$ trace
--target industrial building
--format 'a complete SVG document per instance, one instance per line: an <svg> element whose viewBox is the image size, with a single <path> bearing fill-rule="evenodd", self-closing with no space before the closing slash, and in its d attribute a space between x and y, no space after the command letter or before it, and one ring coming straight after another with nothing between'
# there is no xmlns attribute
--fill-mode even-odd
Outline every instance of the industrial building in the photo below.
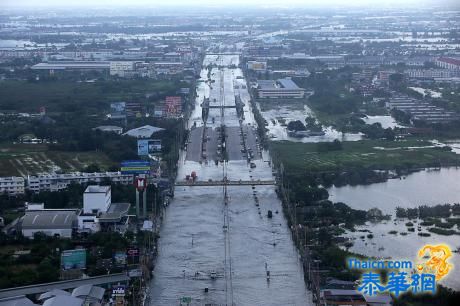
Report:
<svg viewBox="0 0 460 306"><path fill-rule="evenodd" d="M264 98L303 98L305 93L305 89L298 87L289 77L284 79L279 79L275 81L273 80L258 80L257 85L258 97L263 99Z"/></svg>
<svg viewBox="0 0 460 306"><path fill-rule="evenodd" d="M33 209L29 209L21 219L19 223L23 236L29 238L33 238L36 233L43 233L48 236L66 238L71 238L73 233L77 228L78 225L77 220L77 214L78 210L74 209L63 209L59 210L49 209L43 209L35 210L35 206Z"/></svg>

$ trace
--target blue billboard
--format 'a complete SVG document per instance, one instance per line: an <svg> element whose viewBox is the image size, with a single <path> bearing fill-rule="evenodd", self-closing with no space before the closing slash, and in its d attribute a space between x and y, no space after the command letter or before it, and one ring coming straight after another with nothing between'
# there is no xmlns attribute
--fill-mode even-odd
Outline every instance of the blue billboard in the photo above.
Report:
<svg viewBox="0 0 460 306"><path fill-rule="evenodd" d="M123 161L121 164L121 173L124 174L132 175L143 174L150 174L151 167L150 166L150 162L148 161L136 160L130 160L128 161Z"/></svg>
<svg viewBox="0 0 460 306"><path fill-rule="evenodd" d="M138 149L138 155L141 156L147 156L147 155L156 153L161 152L161 140L155 139L139 139L137 143Z"/></svg>
<svg viewBox="0 0 460 306"><path fill-rule="evenodd" d="M67 250L62 252L61 255L61 266L62 270L79 269L85 269L86 267L86 249L76 249L72 250Z"/></svg>

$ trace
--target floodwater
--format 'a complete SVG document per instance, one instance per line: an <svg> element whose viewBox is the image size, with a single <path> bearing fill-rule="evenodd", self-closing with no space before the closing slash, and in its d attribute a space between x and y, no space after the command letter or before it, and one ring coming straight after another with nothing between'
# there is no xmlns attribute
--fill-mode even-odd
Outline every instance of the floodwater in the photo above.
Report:
<svg viewBox="0 0 460 306"><path fill-rule="evenodd" d="M273 185L259 185L257 186L231 186L227 188L228 204L224 204L224 190L223 186L176 187L174 199L166 209L164 220L160 233L159 252L150 289L151 305L179 305L180 297L191 297L193 305L312 305L310 292L306 288L303 278L303 270L297 250L294 244ZM222 180L224 175L230 180L273 180L269 154L264 150L253 161L257 167L251 168L246 160L230 160L225 166L221 163L189 160L187 152L182 152L179 161L178 181L184 180L186 174L196 171L199 181ZM243 85L242 72L238 69L225 68L221 70L213 68L211 72L213 83L201 82L197 89L196 109L191 116L189 127L195 122L197 126L203 125L200 105L205 97L224 97L224 105L234 104L234 96L239 94L244 105L245 120L241 123L248 128L254 124L249 103L249 95ZM234 109L225 109L223 118L215 118L215 123L210 122L207 128L213 128L217 123L224 121L227 127L237 128L239 124ZM228 55L218 57L213 55L205 57L205 63L216 63L223 65L238 64L238 56ZM207 70L203 69L201 75L202 79L207 79ZM268 209L273 212L273 218L267 218ZM219 96L220 84L223 84L223 94ZM270 271L270 281L266 277L266 270ZM213 115L218 115L213 108Z"/></svg>
<svg viewBox="0 0 460 306"><path fill-rule="evenodd" d="M351 252L380 258L399 260L408 260L417 261L417 253L423 246L428 244L432 245L447 244L453 251L460 248L460 241L457 235L448 236L431 233L431 237L422 237L417 234L420 232L429 233L426 226L422 226L418 232L418 224L421 220L395 219L395 220L376 223L368 223L363 226L356 227L357 232L347 232L344 236L350 238L354 245L350 249ZM460 280L458 272L454 271L441 280L442 284L457 290L460 290ZM448 261L454 265L454 270L460 267L460 253L453 253L452 257ZM415 232L409 232L405 223L410 221L414 223ZM373 235L372 240L366 237L369 232L361 232L358 230L369 230ZM389 231L397 231L397 234L390 234Z"/></svg>
<svg viewBox="0 0 460 306"><path fill-rule="evenodd" d="M389 128L402 127L402 126L398 124L392 116L388 115L384 115L372 116L369 115L363 118L362 118L365 122L367 124L371 125L375 123L380 123L383 129Z"/></svg>
<svg viewBox="0 0 460 306"><path fill-rule="evenodd" d="M425 170L411 174L401 179L391 179L385 182L368 185L333 187L329 188L330 200L336 202L343 202L353 208L366 210L376 207L388 214L394 214L396 207L417 207L423 205L433 206L438 204L453 203L460 203L460 169L452 167L452 168L431 169Z"/></svg>
<svg viewBox="0 0 460 306"><path fill-rule="evenodd" d="M325 134L321 136L313 136L298 138L289 136L287 130L287 124L291 121L299 120L304 123L307 116L315 117L313 111L305 104L302 109L290 107L288 105L284 105L282 106L278 106L272 109L261 111L262 115L267 122L268 135L270 140L277 141L287 140L287 141L308 143L315 142L331 142L337 139L341 141L357 141L362 139L362 133L342 133L331 127L323 127L323 131Z"/></svg>

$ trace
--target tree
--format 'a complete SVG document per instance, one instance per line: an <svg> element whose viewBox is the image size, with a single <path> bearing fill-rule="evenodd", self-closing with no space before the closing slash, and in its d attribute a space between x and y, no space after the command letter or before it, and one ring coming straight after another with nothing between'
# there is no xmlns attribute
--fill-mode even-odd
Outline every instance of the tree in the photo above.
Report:
<svg viewBox="0 0 460 306"><path fill-rule="evenodd" d="M37 274L38 281L41 282L50 282L57 281L59 277L59 270L58 266L52 263L52 262L49 258L45 258L45 259L41 261L36 270Z"/></svg>
<svg viewBox="0 0 460 306"><path fill-rule="evenodd" d="M306 129L305 125L299 120L295 120L297 121L292 121L288 123L287 128L288 130L293 131L305 131Z"/></svg>

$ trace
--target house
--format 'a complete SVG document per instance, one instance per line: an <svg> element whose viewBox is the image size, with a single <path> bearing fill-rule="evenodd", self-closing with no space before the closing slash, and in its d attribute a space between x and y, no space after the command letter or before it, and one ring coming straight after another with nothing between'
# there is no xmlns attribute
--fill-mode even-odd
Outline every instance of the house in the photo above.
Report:
<svg viewBox="0 0 460 306"><path fill-rule="evenodd" d="M124 135L126 135L137 138L149 138L154 134L163 130L165 129L161 128L160 128L148 125L147 125L133 129L130 130L123 134Z"/></svg>

